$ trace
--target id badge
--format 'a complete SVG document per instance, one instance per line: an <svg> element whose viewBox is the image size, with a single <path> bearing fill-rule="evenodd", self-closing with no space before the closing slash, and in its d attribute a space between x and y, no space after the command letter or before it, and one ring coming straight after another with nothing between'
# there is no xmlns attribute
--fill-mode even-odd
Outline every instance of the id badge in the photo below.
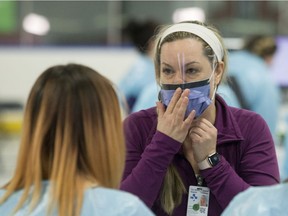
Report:
<svg viewBox="0 0 288 216"><path fill-rule="evenodd" d="M210 190L208 187L196 186L190 186L189 188L188 201L187 208L187 212L186 216L207 216L208 214L209 200Z"/></svg>

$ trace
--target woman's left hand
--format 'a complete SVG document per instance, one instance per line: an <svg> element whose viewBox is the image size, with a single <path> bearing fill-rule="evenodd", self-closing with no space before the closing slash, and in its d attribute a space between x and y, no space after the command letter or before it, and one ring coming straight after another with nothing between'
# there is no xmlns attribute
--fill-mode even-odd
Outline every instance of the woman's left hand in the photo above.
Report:
<svg viewBox="0 0 288 216"><path fill-rule="evenodd" d="M204 160L208 155L213 153L216 152L217 131L213 124L206 119L202 118L193 121L192 124L189 134L191 141L191 142L194 158L196 162L200 162Z"/></svg>

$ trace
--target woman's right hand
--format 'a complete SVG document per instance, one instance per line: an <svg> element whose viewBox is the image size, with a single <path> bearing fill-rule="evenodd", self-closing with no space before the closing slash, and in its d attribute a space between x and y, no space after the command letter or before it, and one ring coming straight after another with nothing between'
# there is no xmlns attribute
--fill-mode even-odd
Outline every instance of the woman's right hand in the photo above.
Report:
<svg viewBox="0 0 288 216"><path fill-rule="evenodd" d="M194 110L190 113L186 119L184 119L189 99L188 97L190 90L186 89L182 92L181 88L177 88L166 110L164 106L161 102L157 102L158 117L158 121L157 130L178 141L182 143L185 139L188 133L191 124L195 116L195 112Z"/></svg>

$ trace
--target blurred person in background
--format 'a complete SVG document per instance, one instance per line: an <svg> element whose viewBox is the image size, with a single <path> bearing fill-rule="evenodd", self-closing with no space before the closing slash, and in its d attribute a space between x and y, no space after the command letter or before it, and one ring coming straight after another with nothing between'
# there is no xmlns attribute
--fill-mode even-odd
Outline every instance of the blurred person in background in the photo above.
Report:
<svg viewBox="0 0 288 216"><path fill-rule="evenodd" d="M122 119L117 95L110 81L92 69L82 65L70 64L53 66L42 73L36 81L30 93L25 110L21 143L15 172L12 178L0 191L0 216L7 216L11 214L37 216L47 215L60 216L121 215L125 216L130 215L141 216L153 215L149 209L138 198L131 194L116 190L119 186L123 171L125 156L125 147L122 129Z"/></svg>
<svg viewBox="0 0 288 216"><path fill-rule="evenodd" d="M198 215L219 216L233 198L234 196L252 186L270 185L278 184L280 180L274 142L268 126L264 119L257 113L246 110L228 106L221 96L215 93L224 76L227 62L227 51L224 46L222 38L216 29L204 23L194 21L179 23L163 27L157 36L155 42L155 70L157 83L161 88L159 100L155 106L129 115L124 122L124 127L127 150L126 161L123 179L121 185L121 189L133 193L142 199L153 211L157 216L178 215ZM207 196L207 206L201 206L200 199L202 195Z"/></svg>
<svg viewBox="0 0 288 216"><path fill-rule="evenodd" d="M279 88L276 83L275 83L269 67L272 61L277 48L276 43L274 38L269 36L255 36L247 40L243 50L234 51L229 54L228 71L228 82L231 81L230 86L234 91L238 99L240 106L245 109L251 110L261 115L266 121L275 140L277 142L276 130L281 102L281 93Z"/></svg>
<svg viewBox="0 0 288 216"><path fill-rule="evenodd" d="M153 40L152 36L153 36L158 25L157 21L148 20L143 22L130 21L124 29L124 34L129 38L133 45L137 49L138 55L137 60L133 64L129 70L124 76L118 85L120 90L124 95L127 101L129 108L129 112L133 112L134 110L133 108L138 99L139 95L145 86L151 83L156 86L153 59Z"/></svg>

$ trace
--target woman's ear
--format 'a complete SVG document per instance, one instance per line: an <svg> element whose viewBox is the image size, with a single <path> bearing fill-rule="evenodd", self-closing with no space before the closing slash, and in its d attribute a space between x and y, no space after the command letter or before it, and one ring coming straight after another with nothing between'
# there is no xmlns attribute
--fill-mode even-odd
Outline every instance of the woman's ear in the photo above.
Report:
<svg viewBox="0 0 288 216"><path fill-rule="evenodd" d="M215 71L215 82L217 86L219 85L222 79L222 77L224 73L224 63L223 61L219 61L217 64L217 67Z"/></svg>

